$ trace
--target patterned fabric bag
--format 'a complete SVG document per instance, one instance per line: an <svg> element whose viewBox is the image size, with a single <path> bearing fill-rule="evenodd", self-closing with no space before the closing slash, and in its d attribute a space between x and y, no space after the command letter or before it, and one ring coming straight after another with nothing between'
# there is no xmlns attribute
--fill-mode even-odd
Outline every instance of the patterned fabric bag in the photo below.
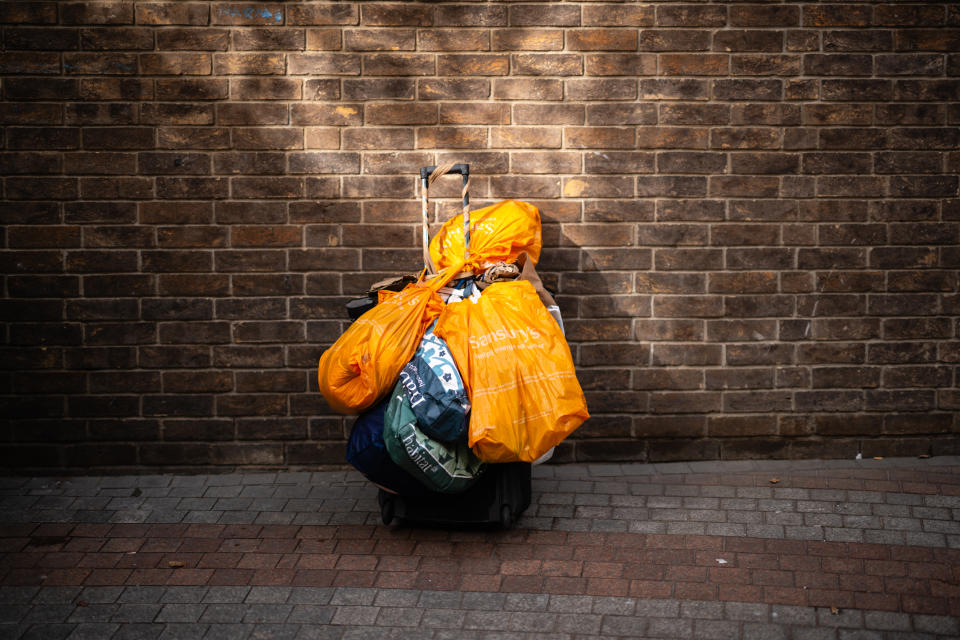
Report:
<svg viewBox="0 0 960 640"><path fill-rule="evenodd" d="M466 432L467 420L470 404L462 379L445 341L433 333L434 324L426 332L413 358L400 372L400 380L406 392L412 410L420 429L429 437L444 442L454 442L463 438Z"/></svg>
<svg viewBox="0 0 960 640"><path fill-rule="evenodd" d="M460 493L472 486L484 471L485 466L471 451L466 442L447 444L429 438L419 427L402 383L398 383L394 389L387 406L384 422L384 439L387 451L394 462L433 491L444 493Z"/></svg>

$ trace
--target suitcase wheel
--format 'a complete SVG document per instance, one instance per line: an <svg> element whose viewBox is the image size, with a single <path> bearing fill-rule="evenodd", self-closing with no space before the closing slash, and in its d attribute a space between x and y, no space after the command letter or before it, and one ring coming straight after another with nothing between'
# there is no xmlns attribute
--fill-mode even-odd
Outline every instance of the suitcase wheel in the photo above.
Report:
<svg viewBox="0 0 960 640"><path fill-rule="evenodd" d="M393 498L387 497L380 500L380 510L381 520L384 525L388 525L393 521L395 512Z"/></svg>
<svg viewBox="0 0 960 640"><path fill-rule="evenodd" d="M511 507L508 505L502 505L500 512L500 524L503 529L509 529L512 527L514 519L513 513Z"/></svg>

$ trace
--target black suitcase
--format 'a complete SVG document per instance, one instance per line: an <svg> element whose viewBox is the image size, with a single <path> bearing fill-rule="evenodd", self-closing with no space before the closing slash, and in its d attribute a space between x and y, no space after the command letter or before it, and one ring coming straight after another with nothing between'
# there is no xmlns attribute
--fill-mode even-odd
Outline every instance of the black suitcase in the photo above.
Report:
<svg viewBox="0 0 960 640"><path fill-rule="evenodd" d="M381 489L378 495L382 523L389 525L395 518L403 522L444 525L471 525L490 524L509 529L531 503L531 464L523 462L517 463L488 464L483 475L474 486L461 494L437 494L426 497L411 498L389 493Z"/></svg>
<svg viewBox="0 0 960 640"><path fill-rule="evenodd" d="M421 497L406 497L379 489L378 498L382 522L389 525L395 518L401 521L441 525L498 525L506 529L511 527L531 503L531 463L488 464L482 477L468 490L462 493L450 495L438 493ZM423 203L423 239L425 268L430 268L427 233L428 225L426 205L428 182L436 167L432 166L420 169ZM367 296L350 301L346 307L352 321L376 304L376 290L382 282L373 286ZM465 230L469 228L469 164L456 164L448 167L448 172L462 175ZM397 281L397 287L384 287L399 291L406 282ZM469 251L469 233L465 233L466 250Z"/></svg>

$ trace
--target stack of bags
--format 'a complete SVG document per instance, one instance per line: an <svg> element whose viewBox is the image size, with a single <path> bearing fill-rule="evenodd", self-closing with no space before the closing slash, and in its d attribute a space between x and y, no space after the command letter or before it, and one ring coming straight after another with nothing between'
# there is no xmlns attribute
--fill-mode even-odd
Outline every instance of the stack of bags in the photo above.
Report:
<svg viewBox="0 0 960 640"><path fill-rule="evenodd" d="M361 316L319 360L318 378L321 391L333 409L345 414L360 414L350 435L347 460L379 487L407 496L464 492L480 477L487 463L534 462L547 457L554 447L589 418L555 301L543 288L534 268L542 247L539 211L527 202L506 201L472 212L469 257L465 249L462 214L447 222L429 244L430 256L439 273L421 277L398 292L379 290L377 304Z"/></svg>

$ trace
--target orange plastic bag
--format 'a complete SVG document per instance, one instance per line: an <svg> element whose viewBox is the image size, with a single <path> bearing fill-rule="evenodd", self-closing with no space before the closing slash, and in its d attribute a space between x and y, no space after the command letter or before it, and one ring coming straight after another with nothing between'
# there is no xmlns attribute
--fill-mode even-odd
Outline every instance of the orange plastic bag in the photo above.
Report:
<svg viewBox="0 0 960 640"><path fill-rule="evenodd" d="M337 341L321 355L318 366L318 382L320 391L333 409L344 414L358 413L371 406L393 388L403 367L413 356L427 328L440 314L444 305L437 292L458 270L442 273L429 281L420 281L410 284L398 293L380 291L378 304L357 319Z"/></svg>
<svg viewBox="0 0 960 640"><path fill-rule="evenodd" d="M533 462L579 427L589 416L584 395L576 378L571 353L560 328L543 305L530 282L519 280L491 284L475 302L470 299L448 305L441 314L434 332L446 341L462 376L471 401L469 444L481 460L492 463L523 461Z"/></svg>
<svg viewBox="0 0 960 640"><path fill-rule="evenodd" d="M527 252L534 265L538 260L542 246L539 210L534 205L520 201L508 200L470 212L470 235L468 268L482 269L501 261L514 262L520 253ZM464 243L463 215L461 214L447 221L430 242L429 249L432 261L438 271L464 260Z"/></svg>

